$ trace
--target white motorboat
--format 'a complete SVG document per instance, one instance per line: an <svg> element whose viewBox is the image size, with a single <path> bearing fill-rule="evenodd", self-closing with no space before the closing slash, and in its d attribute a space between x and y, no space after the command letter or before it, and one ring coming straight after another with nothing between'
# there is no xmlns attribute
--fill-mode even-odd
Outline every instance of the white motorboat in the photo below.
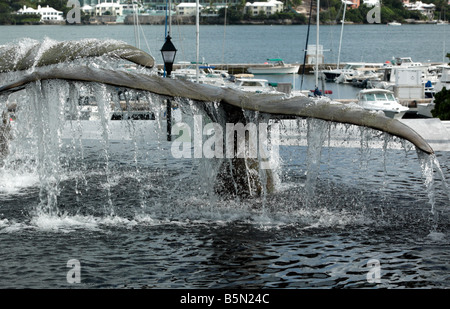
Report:
<svg viewBox="0 0 450 309"><path fill-rule="evenodd" d="M298 73L300 65L288 64L284 63L283 59L276 58L274 59L267 59L266 65L250 67L246 70L250 73L256 75L261 75L284 74L293 74Z"/></svg>
<svg viewBox="0 0 450 309"><path fill-rule="evenodd" d="M429 102L431 103L421 103L417 104L417 114L419 117L432 118L433 118L432 112L431 112L435 107L435 103L433 102Z"/></svg>
<svg viewBox="0 0 450 309"><path fill-rule="evenodd" d="M434 87L434 91L437 92L441 91L445 86L447 88L445 89L450 89L450 66L448 65L444 65L440 66L440 68L441 71L440 76L436 82Z"/></svg>
<svg viewBox="0 0 450 309"><path fill-rule="evenodd" d="M355 74L354 75L351 82L353 86L363 88L371 88L371 85L375 82L381 81L381 80L385 73L381 73L370 70L365 70L363 71L359 71Z"/></svg>
<svg viewBox="0 0 450 309"><path fill-rule="evenodd" d="M326 77L324 78L328 81L333 81L341 75L343 71L343 69L339 68L333 69L329 68L331 69L322 70L321 73Z"/></svg>
<svg viewBox="0 0 450 309"><path fill-rule="evenodd" d="M226 86L229 82L230 76L226 70L217 70L215 67L203 64L198 66L198 76L197 73L197 68L195 62L190 63L184 62L186 63L180 63L182 66L171 72L171 77L175 79L189 80L190 81L197 82L201 84L207 84L214 85L220 87Z"/></svg>
<svg viewBox="0 0 450 309"><path fill-rule="evenodd" d="M325 76L327 80L334 81L338 83L348 83L352 82L353 78L357 77L367 71L372 71L378 74L377 71L385 66L383 63L372 63L356 62L351 63L347 63L342 69L328 70L323 70L322 72Z"/></svg>
<svg viewBox="0 0 450 309"><path fill-rule="evenodd" d="M424 65L423 63L419 62L414 62L411 57L395 57L391 62L391 63L393 66L412 67L423 67Z"/></svg>
<svg viewBox="0 0 450 309"><path fill-rule="evenodd" d="M425 97L428 98L433 98L435 94L435 93L439 92L445 87L450 90L450 67L446 64L435 67L437 68L437 73L430 77L435 77L433 78L428 78L428 81L426 82L424 86L425 92Z"/></svg>
<svg viewBox="0 0 450 309"><path fill-rule="evenodd" d="M357 104L363 108L367 110L380 111L384 112L387 117L399 119L409 110L409 108L400 104L394 96L393 92L385 89L364 89L359 92L357 96Z"/></svg>
<svg viewBox="0 0 450 309"><path fill-rule="evenodd" d="M392 90L397 86L405 86L405 82L408 86L408 87L413 85L423 87L423 96L426 98L431 98L439 87L438 85L440 81L441 72L445 69L446 65L430 65L412 61L410 57L400 57L386 63L386 67L380 71L384 71L384 75L381 81L373 84L375 88L380 88ZM402 81L396 80L402 75L407 76L407 79ZM416 74L418 74L421 84L414 82L417 78ZM423 99L422 95L415 97L418 99Z"/></svg>
<svg viewBox="0 0 450 309"><path fill-rule="evenodd" d="M401 23L394 21L387 24L389 26L401 26Z"/></svg>
<svg viewBox="0 0 450 309"><path fill-rule="evenodd" d="M243 91L257 93L263 93L278 92L275 88L270 85L269 84L268 80L264 79L246 78L237 78L233 87L235 87Z"/></svg>

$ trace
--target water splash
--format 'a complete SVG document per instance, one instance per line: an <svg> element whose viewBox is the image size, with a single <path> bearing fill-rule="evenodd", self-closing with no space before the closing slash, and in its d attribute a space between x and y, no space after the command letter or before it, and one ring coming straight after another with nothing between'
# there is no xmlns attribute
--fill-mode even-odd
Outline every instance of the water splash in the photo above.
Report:
<svg viewBox="0 0 450 309"><path fill-rule="evenodd" d="M110 116L121 103L115 88L103 85L86 83L70 83L62 81L47 81L29 85L21 101L10 155L5 162L10 166L15 162L26 160L32 175L39 175L40 201L33 224L43 228L47 223L55 227L73 224L75 226L91 215L100 213L87 207L84 216L77 217L77 209L70 217L59 202L63 187L72 185L67 179L73 180L73 190L77 206L81 208L94 196L102 201L96 204L104 207L101 219L121 218L120 186L127 182L135 183L136 196L128 197L130 207L138 205L143 210L136 213L163 218L165 214L169 220L211 218L217 221L227 218L256 221L263 224L267 218L283 217L282 222L292 223L297 222L314 227L339 225L343 222L359 222L359 220L339 220L349 215L341 209L334 210L325 203L334 198L319 191L322 160L331 161L330 151L328 160L322 157L325 142L328 137L328 147L353 147L356 140L360 153L359 167L364 170L361 180L368 173L370 151L375 147L371 144L377 135L368 129L361 129L355 140L350 137L353 126L347 125L340 126L346 138L337 142L332 140L332 131L336 126L324 121L313 119L295 119L291 133L297 134L297 142L307 145L306 164L306 178L304 191L299 190L293 198L278 202L270 199L267 191L262 191L262 198L250 203L238 198L226 204L211 190L221 163L225 160L231 165L231 161L227 159L214 160L199 160L195 163L175 162L167 158L168 144L165 140L164 98L150 93L129 91L132 97L140 95L155 115L154 126L151 130L155 139L156 149L167 153L165 158L142 143L139 122L123 119L117 122L123 124L121 133L128 133L132 145L120 154L131 159L115 158L111 130L118 127L110 121ZM95 132L100 145L97 161L99 167L96 177L90 177L90 167L86 162L92 159L84 143L86 121L78 100L86 91L92 94L96 105L98 127ZM223 123L226 119L218 102L208 103L206 112L197 102L176 98L175 102L183 112L183 121L190 122L194 115L202 115L205 121ZM424 172L427 190L433 214L437 213L435 199L434 176L429 172L431 162L426 161ZM269 122L267 115L244 111L247 122L261 123ZM383 173L387 175L388 150L391 138L387 137L381 141L383 156ZM153 177L145 168L157 164L166 174ZM62 130L69 128L69 145L63 143ZM128 118L130 111L127 107L132 103L128 97L122 117ZM330 185L329 192L336 189L331 184L331 168L326 178ZM259 167L256 169L265 185L267 180ZM443 175L436 160L431 166ZM276 168L288 165L279 158ZM390 185L385 178L383 182L383 191ZM118 173L116 169L126 165L123 173ZM305 199L306 203L296 203L295 199ZM89 189L91 194L87 199L83 197ZM302 161L296 152L296 160ZM91 227L88 219L85 227ZM51 224L49 217L56 220ZM187 186L182 182L191 182ZM177 194L185 195L181 199ZM236 181L233 185L238 190ZM197 212L189 208L197 208Z"/></svg>
<svg viewBox="0 0 450 309"><path fill-rule="evenodd" d="M446 180L443 172L437 159L435 154L429 155L425 154L421 151L417 151L420 162L425 185L429 203L431 207L430 210L431 215L432 225L430 232L430 236L434 239L438 239L444 237L438 231L439 219L439 215L440 211L437 207L436 199L437 185L435 174L437 174L442 185L444 189L444 193L447 197L448 201L450 201L450 194L449 187Z"/></svg>
<svg viewBox="0 0 450 309"><path fill-rule="evenodd" d="M50 82L38 82L27 86L27 95L30 99L31 114L33 118L32 127L34 136L37 142L37 166L40 184L40 205L37 211L53 215L58 215L57 199L60 191L59 186L61 179L60 153L61 147L61 134L62 124L64 120L64 106L68 93L68 88L66 83L60 81Z"/></svg>
<svg viewBox="0 0 450 309"><path fill-rule="evenodd" d="M108 96L107 87L104 85L95 85L94 88L95 99L98 107L100 121L101 127L101 135L102 153L104 160L104 172L105 180L104 187L106 192L106 196L107 204L104 206L106 215L113 216L115 212L111 196L111 187L110 178L111 176L109 158L109 134L110 134L108 122L110 118L111 112L111 103Z"/></svg>
<svg viewBox="0 0 450 309"><path fill-rule="evenodd" d="M325 140L327 136L327 131L329 128L326 121L311 118L307 120L308 129L307 130L307 140L308 144L307 159L307 175L305 187L306 195L305 199L307 205L311 206L314 204L316 183L321 168L320 168L322 148Z"/></svg>

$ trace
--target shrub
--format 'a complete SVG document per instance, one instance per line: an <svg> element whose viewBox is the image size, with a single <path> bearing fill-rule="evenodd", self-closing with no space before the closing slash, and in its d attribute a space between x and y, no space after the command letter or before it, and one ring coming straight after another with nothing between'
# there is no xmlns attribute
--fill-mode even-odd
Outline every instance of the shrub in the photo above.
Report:
<svg viewBox="0 0 450 309"><path fill-rule="evenodd" d="M441 120L450 120L450 89L448 90L444 87L441 91L435 94L434 99L435 107L431 112L433 116L438 118Z"/></svg>

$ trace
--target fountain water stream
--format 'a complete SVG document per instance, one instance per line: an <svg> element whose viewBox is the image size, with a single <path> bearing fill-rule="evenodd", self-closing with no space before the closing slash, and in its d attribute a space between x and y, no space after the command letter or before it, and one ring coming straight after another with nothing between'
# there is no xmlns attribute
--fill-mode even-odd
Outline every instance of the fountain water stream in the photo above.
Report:
<svg viewBox="0 0 450 309"><path fill-rule="evenodd" d="M356 141L351 138L352 125L346 124L342 127L316 116L306 119L298 115L292 115L290 120L284 120L279 114L287 113L280 104L278 112L269 113L272 107L260 112L243 98L241 107L218 100L202 102L194 98L172 98L179 112L179 120L193 129L191 137L200 136L192 145L190 160L175 160L170 150L172 145L165 140L165 103L168 95L133 89L122 85L88 81L39 79L18 83L21 90L1 96L0 108L3 114L15 118L11 122L5 116L0 130L0 144L3 150L2 173L27 172L38 176L39 204L30 212L37 216L64 216L69 208L60 201L61 194L74 194L76 205L74 212L111 217L120 217L131 204L121 200L121 186L134 191L132 204L140 207L131 211L144 213L157 205L169 219L175 211L184 211L177 200L181 195L186 202L186 194L194 199L206 199L209 212L217 211L213 206L219 202L244 208L251 199L259 200L259 206L250 202L250 208L261 207L264 213L271 213L275 204L266 202L282 187L283 159L258 151L256 157L237 158L238 145L235 139L233 157L204 158L205 145L226 149L226 138L218 145L204 129L208 123L217 135L219 127L226 129L227 124L254 124L259 128L260 123L276 128L279 123L288 137L296 136L296 143L307 147L305 175L300 202L311 210L324 202L317 188L320 184L324 149L339 147L346 143L353 144L360 150L359 165L361 178L367 177L373 140L378 139L376 131L363 127L358 131ZM435 157L418 150L432 215L436 216L434 175L437 171L446 189L442 171ZM267 145L257 144L248 132L244 140L260 150L269 150L283 142L278 138L260 130L256 133L266 137ZM391 141L387 133L378 145L383 150L384 162L383 175L387 175L388 146ZM33 64L22 74L31 76L44 55L49 55L42 45ZM101 199L103 210L85 208L86 199ZM7 84L17 79L19 72L3 73L2 84ZM10 130L12 135L6 154L5 140ZM195 119L201 119L205 127L195 128ZM261 166L269 160L273 160L270 170ZM127 73L127 78L140 78L143 76ZM145 115L144 120L133 119L133 115ZM196 143L200 144L200 159L196 154ZM299 210L290 205L286 207L287 212ZM324 114L324 109L336 107L328 106L319 109L319 115ZM335 130L341 130L336 145ZM382 192L390 185L383 180ZM59 69L72 64L55 64ZM345 115L334 115L339 119L347 119ZM410 148L403 143L399 148ZM95 57L93 66L100 61ZM144 109L136 111L136 105Z"/></svg>

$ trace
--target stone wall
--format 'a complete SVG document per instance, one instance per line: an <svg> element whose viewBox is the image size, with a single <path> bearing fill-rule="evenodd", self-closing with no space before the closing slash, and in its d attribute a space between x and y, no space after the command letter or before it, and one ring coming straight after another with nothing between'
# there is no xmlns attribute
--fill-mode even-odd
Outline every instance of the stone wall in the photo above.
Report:
<svg viewBox="0 0 450 309"><path fill-rule="evenodd" d="M140 15L138 16L140 25L141 24L156 25L164 25L165 23L166 17L164 16L146 15ZM195 24L195 16L172 16L172 24ZM134 16L132 15L127 15L125 18L124 23L127 24L133 24L134 22Z"/></svg>

